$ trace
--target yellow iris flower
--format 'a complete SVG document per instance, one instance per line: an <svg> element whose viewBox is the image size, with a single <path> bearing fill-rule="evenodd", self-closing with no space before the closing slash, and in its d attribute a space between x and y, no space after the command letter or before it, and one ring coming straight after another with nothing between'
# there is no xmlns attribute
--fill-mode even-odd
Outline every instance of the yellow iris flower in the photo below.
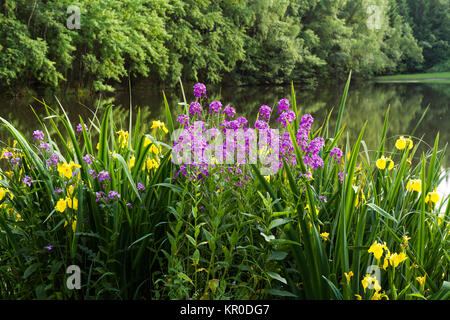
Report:
<svg viewBox="0 0 450 320"><path fill-rule="evenodd" d="M129 132L127 131L120 130L116 132L119 136L119 144L121 148L125 148L128 144L129 134Z"/></svg>
<svg viewBox="0 0 450 320"><path fill-rule="evenodd" d="M395 268L402 262L408 259L407 255L403 252L399 253L395 253L391 255L386 256L384 261L383 268L385 270L387 269L388 263Z"/></svg>
<svg viewBox="0 0 450 320"><path fill-rule="evenodd" d="M135 160L136 160L134 156L132 156L129 160L128 164L127 165L129 169L133 168L135 164Z"/></svg>
<svg viewBox="0 0 450 320"><path fill-rule="evenodd" d="M383 253L383 249L389 252L389 250L384 242L384 244L378 243L376 240L371 246L368 251L369 253L373 253L374 257L379 261L380 260Z"/></svg>
<svg viewBox="0 0 450 320"><path fill-rule="evenodd" d="M77 223L76 217L74 217L72 223L71 227L72 227L73 232L75 232ZM64 226L65 228L68 224L67 220L66 219Z"/></svg>
<svg viewBox="0 0 450 320"><path fill-rule="evenodd" d="M386 295L384 291L382 292L376 291L373 295L371 299L372 300L382 300L380 299L385 298L387 300L389 300L389 297Z"/></svg>
<svg viewBox="0 0 450 320"><path fill-rule="evenodd" d="M409 138L404 138L406 137L402 136L396 141L395 145L398 150L402 150L408 147L408 150L412 149L413 145L413 141Z"/></svg>
<svg viewBox="0 0 450 320"><path fill-rule="evenodd" d="M419 283L421 286L424 286L426 279L426 275L422 276L424 277L417 277L415 278Z"/></svg>
<svg viewBox="0 0 450 320"><path fill-rule="evenodd" d="M66 201L68 207L76 211L77 209L78 211L78 202L77 198L75 198L71 199L70 197L66 197L65 201Z"/></svg>
<svg viewBox="0 0 450 320"><path fill-rule="evenodd" d="M153 121L151 129L161 128L167 135L168 131L164 123L158 120L157 121Z"/></svg>
<svg viewBox="0 0 450 320"><path fill-rule="evenodd" d="M59 212L63 212L65 211L67 207L67 203L65 199L59 199L55 207L55 209Z"/></svg>
<svg viewBox="0 0 450 320"><path fill-rule="evenodd" d="M387 158L383 156L376 161L376 165L378 169L383 170L386 168L388 162L389 162L388 169L388 170L392 170L394 166L394 164L393 160L389 157L387 157Z"/></svg>
<svg viewBox="0 0 450 320"><path fill-rule="evenodd" d="M344 275L345 276L347 281L347 285L349 285L350 281L352 276L354 276L354 273L351 271L348 273L345 272Z"/></svg>
<svg viewBox="0 0 450 320"><path fill-rule="evenodd" d="M329 233L325 232L324 232L320 234L320 236L324 241L328 241Z"/></svg>
<svg viewBox="0 0 450 320"><path fill-rule="evenodd" d="M380 289L381 291L381 287L378 281L375 277L372 277L368 274L366 274L366 275L361 282L364 290L364 292L366 292L366 288L370 285L368 284L372 284L374 285L373 287L377 293Z"/></svg>
<svg viewBox="0 0 450 320"><path fill-rule="evenodd" d="M406 187L407 191L413 191L420 192L422 187L422 183L420 179L410 179L407 184Z"/></svg>
<svg viewBox="0 0 450 320"><path fill-rule="evenodd" d="M428 193L425 199L425 203L429 203L431 201L432 203L436 203L439 202L440 198L439 194L437 192L433 191Z"/></svg>
<svg viewBox="0 0 450 320"><path fill-rule="evenodd" d="M3 188L0 188L0 201L2 201L6 195L6 192L7 190Z"/></svg>

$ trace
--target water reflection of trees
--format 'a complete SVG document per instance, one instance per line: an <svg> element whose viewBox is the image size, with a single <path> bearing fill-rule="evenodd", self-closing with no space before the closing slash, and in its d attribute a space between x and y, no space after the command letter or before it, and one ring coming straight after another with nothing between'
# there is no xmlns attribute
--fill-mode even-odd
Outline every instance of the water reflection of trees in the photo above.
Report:
<svg viewBox="0 0 450 320"><path fill-rule="evenodd" d="M364 138L368 148L375 149L378 145L383 126L384 116L388 106L390 106L389 137L388 144L393 145L396 135L407 135L411 133L426 106L430 104L430 109L416 133L416 137L424 137L424 142L428 145L432 145L437 132L440 132L440 147L449 141L449 117L448 110L450 98L450 85L400 84L379 84L373 83L359 84L355 83L351 85L342 121L347 124L347 130L350 140L354 141L359 133L364 122L369 121ZM208 101L221 100L224 105L228 104L236 108L238 114L247 116L251 124L256 118L259 107L263 104L275 107L280 99L285 97L290 98L291 90L290 86L236 87L208 88ZM332 107L335 115L331 117L331 126L333 130L343 90L343 85L338 86L320 85L315 90L295 86L297 103L301 113L311 113L314 117L316 126L322 124ZM128 128L129 93L127 89L117 91L114 97L99 100L99 96L65 94L60 100L74 122L78 123L78 115L82 116L85 121L92 116L92 112L99 105L111 103L116 105L114 115L118 124L124 128ZM135 116L139 107L143 118L143 131L148 130L152 120L159 119L165 121L162 88L156 88L143 84L134 87L132 96L133 112ZM44 108L32 99L23 99L11 99L1 107L0 114L29 136L39 124L27 105L32 104L40 115L44 115ZM181 113L183 107L178 104L182 99L181 89L165 89L166 96L174 117ZM192 102L193 96L189 86L185 86L187 103ZM8 137L4 128L0 128L0 140L5 142ZM50 95L46 99L52 107L57 107L56 101ZM448 152L444 163L448 166Z"/></svg>

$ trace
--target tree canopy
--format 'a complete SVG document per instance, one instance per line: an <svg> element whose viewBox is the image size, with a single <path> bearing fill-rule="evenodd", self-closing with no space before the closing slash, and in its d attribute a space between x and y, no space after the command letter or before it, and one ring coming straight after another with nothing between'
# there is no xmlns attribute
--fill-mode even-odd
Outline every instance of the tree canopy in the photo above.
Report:
<svg viewBox="0 0 450 320"><path fill-rule="evenodd" d="M450 0L415 1L409 0L176 0L1 0L0 5L0 82L2 86L37 83L55 87L66 81L77 81L81 86L92 85L97 90L112 90L112 85L128 77L148 77L156 81L172 84L180 77L192 81L201 80L213 83L225 82L235 84L285 83L294 80L312 81L319 76L329 78L343 77L350 70L360 77L409 71L423 71L431 68L444 69L449 67ZM80 29L70 29L65 25L68 18L67 8L72 5L80 7Z"/></svg>

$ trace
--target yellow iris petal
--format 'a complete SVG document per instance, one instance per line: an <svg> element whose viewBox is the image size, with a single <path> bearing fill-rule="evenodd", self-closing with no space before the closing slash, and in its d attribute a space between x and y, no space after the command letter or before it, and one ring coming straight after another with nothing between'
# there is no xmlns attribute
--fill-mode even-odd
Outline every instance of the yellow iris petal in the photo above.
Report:
<svg viewBox="0 0 450 320"><path fill-rule="evenodd" d="M59 212L64 212L67 207L67 203L65 199L59 199L55 207L55 209Z"/></svg>
<svg viewBox="0 0 450 320"><path fill-rule="evenodd" d="M398 150L402 150L405 149L405 148L407 144L407 140L402 136L396 141L395 145Z"/></svg>

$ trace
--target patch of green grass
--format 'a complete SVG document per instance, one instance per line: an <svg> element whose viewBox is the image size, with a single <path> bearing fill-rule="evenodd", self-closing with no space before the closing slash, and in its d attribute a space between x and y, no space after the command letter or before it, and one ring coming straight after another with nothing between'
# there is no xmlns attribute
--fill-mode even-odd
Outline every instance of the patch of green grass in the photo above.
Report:
<svg viewBox="0 0 450 320"><path fill-rule="evenodd" d="M410 82L408 81L419 82L433 82L446 83L450 83L450 72L439 72L437 73L430 73L408 74L404 74L384 76L375 77L375 81L385 82L392 81L403 81Z"/></svg>

